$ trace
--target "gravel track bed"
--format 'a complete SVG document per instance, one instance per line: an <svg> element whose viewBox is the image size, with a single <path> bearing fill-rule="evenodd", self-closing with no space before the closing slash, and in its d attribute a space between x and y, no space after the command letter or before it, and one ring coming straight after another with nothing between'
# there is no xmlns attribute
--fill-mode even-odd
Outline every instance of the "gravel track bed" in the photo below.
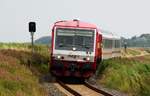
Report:
<svg viewBox="0 0 150 96"><path fill-rule="evenodd" d="M59 90L58 91L58 87L57 89L56 86L51 83L43 83L44 88L46 88L46 92L47 91L49 95L47 96L67 96Z"/></svg>
<svg viewBox="0 0 150 96"><path fill-rule="evenodd" d="M41 77L39 81L42 85L44 88L44 90L45 88L48 94L48 96L66 96L66 94L62 93L54 84L56 81L54 77L49 74L46 75Z"/></svg>
<svg viewBox="0 0 150 96"><path fill-rule="evenodd" d="M41 77L39 81L43 86L45 90L46 88L46 90L48 94L48 96L67 96L67 95L60 91L54 84L55 83L57 83L55 77L54 77L49 74L46 75ZM105 90L104 91L109 93L113 95L114 96L127 96L127 94L122 93L118 91L111 89L105 88L99 84L97 83L95 78L91 77L91 78L87 80L88 83L101 90Z"/></svg>

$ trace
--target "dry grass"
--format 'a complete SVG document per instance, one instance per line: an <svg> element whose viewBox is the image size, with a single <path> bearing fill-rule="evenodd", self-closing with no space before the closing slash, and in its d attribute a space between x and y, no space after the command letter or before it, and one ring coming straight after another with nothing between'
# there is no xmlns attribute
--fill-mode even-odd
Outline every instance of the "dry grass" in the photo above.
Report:
<svg viewBox="0 0 150 96"><path fill-rule="evenodd" d="M0 52L0 96L42 96L46 95L44 90L38 82L38 78L34 75L33 74L26 66L22 65L19 64L19 60L18 60L15 58L10 56L4 55L4 54Z"/></svg>
<svg viewBox="0 0 150 96"><path fill-rule="evenodd" d="M36 50L32 59L31 69L30 67L29 69L29 61L31 61L31 54L29 50L28 52L29 48L23 48L27 50L21 50L16 48L10 47L12 48L1 48L0 53L0 96L47 96L47 94L45 90L39 83L39 78L38 76L47 72L48 72L48 64L49 60L48 53L49 53L47 47L39 46L40 47L36 47ZM47 49L45 50L43 52L43 49ZM7 47L4 45L3 45L3 46ZM8 44L7 46L9 46Z"/></svg>
<svg viewBox="0 0 150 96"><path fill-rule="evenodd" d="M149 54L146 49L142 48L127 48L126 53L124 49L122 49L121 54L122 52L122 57L128 57L131 58L129 57L141 56L148 55Z"/></svg>

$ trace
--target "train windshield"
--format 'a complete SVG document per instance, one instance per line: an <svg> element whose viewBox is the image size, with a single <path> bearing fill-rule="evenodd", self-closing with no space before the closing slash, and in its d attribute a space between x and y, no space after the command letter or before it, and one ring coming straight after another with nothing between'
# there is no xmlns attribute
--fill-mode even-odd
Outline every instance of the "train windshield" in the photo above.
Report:
<svg viewBox="0 0 150 96"><path fill-rule="evenodd" d="M73 29L61 28L57 28L56 31L55 47L55 49L64 50L72 50L73 48L77 51L91 51L92 53L94 46L94 30L78 29Z"/></svg>

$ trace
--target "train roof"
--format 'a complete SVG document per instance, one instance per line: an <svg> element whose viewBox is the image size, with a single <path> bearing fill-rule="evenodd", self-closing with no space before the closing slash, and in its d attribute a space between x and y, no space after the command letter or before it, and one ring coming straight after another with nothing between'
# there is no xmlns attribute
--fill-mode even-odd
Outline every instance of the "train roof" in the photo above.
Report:
<svg viewBox="0 0 150 96"><path fill-rule="evenodd" d="M102 36L105 38L116 39L120 39L120 36L117 35L111 32L102 30L101 33L102 31Z"/></svg>
<svg viewBox="0 0 150 96"><path fill-rule="evenodd" d="M93 24L84 22L79 20L72 20L68 21L59 21L55 23L55 26L60 26L73 27L80 27L83 28L81 27L86 28L92 28L97 29L97 26Z"/></svg>

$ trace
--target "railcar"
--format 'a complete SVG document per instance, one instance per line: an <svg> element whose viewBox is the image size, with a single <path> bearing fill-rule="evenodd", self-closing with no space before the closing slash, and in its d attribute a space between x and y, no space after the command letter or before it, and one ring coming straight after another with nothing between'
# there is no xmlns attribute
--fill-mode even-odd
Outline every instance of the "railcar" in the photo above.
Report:
<svg viewBox="0 0 150 96"><path fill-rule="evenodd" d="M120 36L118 36L110 32L104 31L102 31L102 59L108 59L114 57L120 57L121 55L121 40Z"/></svg>
<svg viewBox="0 0 150 96"><path fill-rule="evenodd" d="M88 23L83 22L78 20L72 20L68 21L59 21L55 23L52 29L52 38L51 58L50 69L51 73L57 76L62 76L69 77L71 76L76 77L80 77L87 78L93 75L95 72L102 59L112 58L114 52L117 52L117 49L113 48L112 49L113 45L109 46L110 42L107 41L107 39L111 40L112 43L113 43L117 42L118 38L114 39L114 36L106 35L103 36L102 32L98 29L96 25ZM112 55L109 54L109 56L105 56L109 53ZM107 46L107 42L109 43ZM105 52L103 55L103 51ZM104 49L107 48L107 50Z"/></svg>

